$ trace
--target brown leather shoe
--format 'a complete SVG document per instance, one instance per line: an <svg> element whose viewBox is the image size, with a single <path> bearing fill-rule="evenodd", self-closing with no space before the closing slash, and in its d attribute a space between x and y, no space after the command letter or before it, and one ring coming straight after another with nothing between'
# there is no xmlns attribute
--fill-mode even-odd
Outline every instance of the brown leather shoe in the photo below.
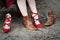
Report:
<svg viewBox="0 0 60 40"><path fill-rule="evenodd" d="M49 10L48 15L47 21L45 23L46 26L48 26L52 25L55 21L55 19L54 14L52 10Z"/></svg>
<svg viewBox="0 0 60 40"><path fill-rule="evenodd" d="M29 17L27 16L23 16L23 23L26 28L32 30L36 30L36 28L32 23Z"/></svg>

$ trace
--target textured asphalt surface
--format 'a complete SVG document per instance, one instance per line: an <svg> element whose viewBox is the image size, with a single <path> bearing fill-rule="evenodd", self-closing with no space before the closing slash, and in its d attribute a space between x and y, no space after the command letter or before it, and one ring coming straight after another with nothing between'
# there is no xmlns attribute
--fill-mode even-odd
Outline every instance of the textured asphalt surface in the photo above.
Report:
<svg viewBox="0 0 60 40"><path fill-rule="evenodd" d="M42 29L40 29L38 31L32 31L32 30L29 30L24 27L22 23L22 18L21 17L19 18L18 15L12 15L11 30L9 33L2 33L1 29L2 29L3 22L4 20L3 20L4 18L2 19L2 17L0 17L0 25L1 27L0 27L0 40L60 40L60 0L39 0L35 2L37 3L37 9L38 9L38 11L40 14L39 14L40 20L43 25L43 28ZM53 25L47 27L47 26L44 26L44 23L47 17L47 14L49 9L52 9L54 11L54 14L55 14L55 18L57 18L55 19L55 23ZM2 14L3 15L4 11L3 12L1 11ZM10 9L15 7L11 7ZM29 9L28 9L29 10ZM15 10L16 11L16 10ZM0 16L1 16L1 15Z"/></svg>

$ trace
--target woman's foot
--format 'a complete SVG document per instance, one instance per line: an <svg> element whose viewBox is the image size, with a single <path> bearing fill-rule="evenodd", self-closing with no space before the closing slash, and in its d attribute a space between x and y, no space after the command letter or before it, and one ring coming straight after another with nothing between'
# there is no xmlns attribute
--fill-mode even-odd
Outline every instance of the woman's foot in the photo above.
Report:
<svg viewBox="0 0 60 40"><path fill-rule="evenodd" d="M33 20L34 18L34 23L37 28L42 28L42 25L39 20L38 13L31 13Z"/></svg>
<svg viewBox="0 0 60 40"><path fill-rule="evenodd" d="M47 21L45 23L46 26L50 26L51 25L55 22L55 18L54 14L52 10L49 10L48 15Z"/></svg>
<svg viewBox="0 0 60 40"><path fill-rule="evenodd" d="M3 26L2 32L6 33L10 31L10 28L11 16L9 13L7 13L5 19Z"/></svg>
<svg viewBox="0 0 60 40"><path fill-rule="evenodd" d="M36 28L32 23L29 17L27 16L23 16L23 23L26 28L32 30L36 30Z"/></svg>

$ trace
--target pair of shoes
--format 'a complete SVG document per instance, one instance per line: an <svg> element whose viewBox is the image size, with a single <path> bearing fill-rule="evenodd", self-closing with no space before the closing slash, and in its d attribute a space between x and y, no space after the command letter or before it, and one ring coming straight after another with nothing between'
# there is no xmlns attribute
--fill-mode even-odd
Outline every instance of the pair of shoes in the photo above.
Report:
<svg viewBox="0 0 60 40"><path fill-rule="evenodd" d="M10 27L11 19L11 15L8 13L7 15L6 13L6 17L3 25L2 32L4 33L8 33L10 31ZM32 30L36 30L36 26L35 28L31 21L29 17L27 16L23 16L23 23L26 28Z"/></svg>
<svg viewBox="0 0 60 40"><path fill-rule="evenodd" d="M45 26L49 26L55 23L54 22L55 22L55 17L53 11L51 10L48 11L48 17L45 23L44 23ZM38 13L31 13L31 15L33 15L32 17L34 21L34 25L39 29L39 28L42 28L43 27L41 23L40 24L37 24L35 23L36 21L39 21L39 18L36 17L36 16L38 16ZM34 15L33 14L34 14ZM36 18L35 17L36 17Z"/></svg>
<svg viewBox="0 0 60 40"><path fill-rule="evenodd" d="M30 30L36 30L38 28L38 29L43 27L42 24L39 22L38 13L31 13L32 17L34 19L34 25L32 24L31 19L29 16L23 16L23 24L24 24L24 26L28 29L30 29ZM6 33L9 32L10 29L11 15L9 13L6 15L5 21L3 26L2 32ZM48 13L48 18L47 18L47 21L45 22L45 25L48 25L49 26L49 25L52 25L54 21L55 17L54 17L53 11L50 10ZM35 15L33 16L33 14ZM34 26L34 25L36 25ZM37 26L35 27L35 26ZM36 28L36 27L38 27ZM37 23L36 22L37 22Z"/></svg>
<svg viewBox="0 0 60 40"><path fill-rule="evenodd" d="M23 23L26 28L30 30L37 30L37 28L42 28L42 24L39 22L39 18L37 18L38 17L38 13L31 13L31 15L34 20L34 22L35 24L33 25L33 23L32 23L31 18L29 16L23 16ZM34 26L34 25L36 25ZM35 27L35 26L37 26ZM38 27L36 28L36 27ZM34 16L33 16L34 15ZM37 16L37 17L36 17ZM36 18L35 17L36 17Z"/></svg>
<svg viewBox="0 0 60 40"><path fill-rule="evenodd" d="M2 32L6 33L10 31L10 28L11 16L9 13L7 13L5 19L2 30Z"/></svg>

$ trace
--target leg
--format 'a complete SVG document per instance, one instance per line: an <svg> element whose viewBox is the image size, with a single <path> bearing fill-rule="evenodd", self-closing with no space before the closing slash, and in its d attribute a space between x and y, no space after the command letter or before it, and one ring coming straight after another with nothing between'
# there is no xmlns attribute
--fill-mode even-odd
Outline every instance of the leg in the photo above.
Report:
<svg viewBox="0 0 60 40"><path fill-rule="evenodd" d="M38 28L42 28L42 25L39 21L38 12L37 12L35 0L27 0L32 12L31 14L34 19L35 24L37 27Z"/></svg>
<svg viewBox="0 0 60 40"><path fill-rule="evenodd" d="M37 13L36 5L35 0L27 0L32 12L35 13Z"/></svg>
<svg viewBox="0 0 60 40"><path fill-rule="evenodd" d="M26 4L26 0L17 0L17 3L20 10L23 16L28 16Z"/></svg>
<svg viewBox="0 0 60 40"><path fill-rule="evenodd" d="M7 8L11 6L15 1L16 0L5 0L5 4L6 2L5 7Z"/></svg>
<svg viewBox="0 0 60 40"><path fill-rule="evenodd" d="M22 14L23 18L23 22L24 26L28 29L35 30L36 29L32 23L28 15L27 10L26 4L26 0L17 0L17 3L20 10Z"/></svg>
<svg viewBox="0 0 60 40"><path fill-rule="evenodd" d="M6 33L10 31L10 28L11 16L9 13L7 13L5 19L3 26L2 32Z"/></svg>

